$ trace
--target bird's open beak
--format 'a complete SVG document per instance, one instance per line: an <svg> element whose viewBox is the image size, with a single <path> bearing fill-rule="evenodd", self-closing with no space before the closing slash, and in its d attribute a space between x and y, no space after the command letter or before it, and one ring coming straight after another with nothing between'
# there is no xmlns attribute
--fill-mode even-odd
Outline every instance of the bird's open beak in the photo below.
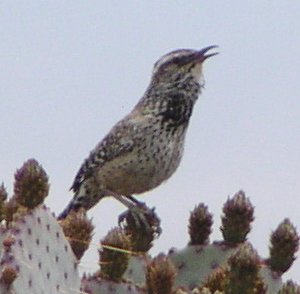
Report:
<svg viewBox="0 0 300 294"><path fill-rule="evenodd" d="M211 45L213 46L209 46L202 49L197 52L197 59L198 57L201 62L203 62L208 58L218 54L218 52L211 53L209 54L204 54L207 52L212 49L217 48L219 47L216 45Z"/></svg>

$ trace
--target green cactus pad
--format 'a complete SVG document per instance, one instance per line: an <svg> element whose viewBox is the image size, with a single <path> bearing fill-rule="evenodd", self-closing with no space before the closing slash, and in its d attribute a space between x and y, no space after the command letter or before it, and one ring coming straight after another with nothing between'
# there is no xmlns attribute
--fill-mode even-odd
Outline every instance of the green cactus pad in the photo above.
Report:
<svg viewBox="0 0 300 294"><path fill-rule="evenodd" d="M0 293L11 293L20 294L29 293L33 294L44 293L73 293L79 294L80 280L78 272L76 259L68 242L65 237L61 228L54 217L46 207L40 206L18 219L15 223L11 224L11 228L6 230L4 240L2 240L0 250L1 254L0 269L1 273L8 268L15 269L17 275L15 279L8 288L0 276Z"/></svg>
<svg viewBox="0 0 300 294"><path fill-rule="evenodd" d="M97 277L93 276L95 277L91 277L87 278L85 276L82 280L81 291L84 291L79 293L92 294L97 294L101 293L110 294L108 293L117 294L146 294L147 292L143 289L138 287L131 283L121 282L117 282L111 281Z"/></svg>

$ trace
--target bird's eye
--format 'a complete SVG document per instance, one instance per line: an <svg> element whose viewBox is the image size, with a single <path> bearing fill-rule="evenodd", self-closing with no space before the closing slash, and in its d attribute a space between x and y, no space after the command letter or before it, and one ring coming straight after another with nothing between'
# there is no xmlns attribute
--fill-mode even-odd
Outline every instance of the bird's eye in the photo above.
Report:
<svg viewBox="0 0 300 294"><path fill-rule="evenodd" d="M183 66L189 63L191 60L190 56L182 56L178 57L174 57L172 61L172 63L177 65L179 66Z"/></svg>
<svg viewBox="0 0 300 294"><path fill-rule="evenodd" d="M182 58L176 57L172 60L172 64L179 65L177 66L182 66L186 63L184 59Z"/></svg>

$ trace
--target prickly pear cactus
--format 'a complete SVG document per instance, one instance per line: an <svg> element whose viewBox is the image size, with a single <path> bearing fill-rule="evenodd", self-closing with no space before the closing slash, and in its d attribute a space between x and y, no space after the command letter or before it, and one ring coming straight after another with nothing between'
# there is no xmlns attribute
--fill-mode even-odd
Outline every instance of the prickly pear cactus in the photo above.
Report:
<svg viewBox="0 0 300 294"><path fill-rule="evenodd" d="M81 291L88 293L138 293L142 293L142 289L137 287L135 284L124 280L123 276L128 266L132 248L130 238L121 228L114 228L108 232L107 236L101 240L99 255L99 262L101 266L101 269L93 275L88 277L85 276L82 280Z"/></svg>
<svg viewBox="0 0 300 294"><path fill-rule="evenodd" d="M133 283L127 282L118 282L102 279L103 278L92 276L94 277L85 277L85 275L82 279L81 291L83 291L80 293L93 294L103 293L124 294L144 294L148 293L142 288L139 288L138 286Z"/></svg>
<svg viewBox="0 0 300 294"><path fill-rule="evenodd" d="M29 160L16 173L15 178L14 195L12 199L9 203L1 202L2 220L0 227L1 232L0 253L0 293L12 293L16 294L33 293L78 293L80 286L80 280L77 267L77 260L74 255L68 241L65 237L62 229L50 211L42 203L48 192L48 179L42 167L34 160Z"/></svg>
<svg viewBox="0 0 300 294"><path fill-rule="evenodd" d="M300 286L299 286L291 280L288 280L283 286L278 293L279 294L300 294Z"/></svg>
<svg viewBox="0 0 300 294"><path fill-rule="evenodd" d="M137 257L137 251L127 252L130 257L126 263L127 269L123 277L144 286L148 293L205 293L252 294L256 293L265 294L276 294L282 287L281 275L291 266L298 248L299 238L295 229L289 220L285 219L271 235L270 257L266 259L260 258L246 238L251 229L251 224L254 219L254 209L250 201L241 190L224 204L221 231L223 235L223 240L212 243L208 242L212 224L212 216L204 204L199 204L191 213L189 226L190 240L186 247L180 250L171 249L167 257L152 259L148 254L146 258ZM163 276L170 281L167 288L159 278ZM166 275L165 264L173 263L173 267ZM133 240L138 231L131 230L130 236ZM122 227L126 233L126 225ZM153 239L157 236L153 232ZM142 248L149 248L143 244ZM153 261L155 265L149 266ZM137 244L134 240L131 244ZM150 276L154 282L150 282ZM111 243L112 249L115 244ZM144 276L140 273L144 271ZM141 240L138 236L137 240Z"/></svg>
<svg viewBox="0 0 300 294"><path fill-rule="evenodd" d="M153 258L148 252L161 233L160 221L155 212L144 205L140 207L144 212L143 223L136 222L136 218L128 211L121 216L119 226L109 231L99 244L99 270L92 274L84 274L81 279L78 272L78 263L90 244L94 228L84 211L72 212L65 220L58 222L43 202L49 191L48 177L37 161L30 159L15 174L14 194L9 200L4 185L0 185L0 294L41 293L45 294L70 293L96 294L100 293L167 294L300 294L299 286L291 280L283 284L281 277L292 265L299 246L299 237L295 228L289 219L285 219L272 233L270 239L270 252L268 258L261 258L247 239L254 217L254 208L244 192L240 191L226 201L223 208L221 231L223 236L223 240L211 242L209 238L214 220L206 205L198 204L191 213L188 228L190 240L184 249L171 249L167 255L161 254Z"/></svg>
<svg viewBox="0 0 300 294"><path fill-rule="evenodd" d="M173 287L175 279L176 273L176 269L174 265L168 257L163 254L160 254L150 262L147 267L146 274L146 282L147 292L150 294L171 294L173 291Z"/></svg>
<svg viewBox="0 0 300 294"><path fill-rule="evenodd" d="M2 243L1 253L0 270L2 273L0 287L2 293L40 293L61 293L64 291L68 293L78 293L80 282L77 266L77 261L68 242L64 236L63 232L56 220L45 206L40 206L17 220L11 227L4 232L5 238ZM5 282L4 274L8 269L15 274L15 280L10 282Z"/></svg>
<svg viewBox="0 0 300 294"><path fill-rule="evenodd" d="M209 244L209 233L211 232L212 218L205 205L199 205L191 212L189 230L191 240L186 248L179 250L172 249L169 253L169 257L174 263L177 270L177 274L175 282L176 286L184 286L191 290L195 289L196 285L205 285L214 273L216 271L223 269L224 277L223 287L212 289L229 293L266 293L270 294L277 293L282 285L281 276L291 265L295 258L295 254L298 249L299 238L295 229L289 220L286 219L273 233L271 237L270 257L266 260L259 257L252 247L246 240L247 235L250 231L251 227L251 223L254 219L254 209L250 201L245 195L244 191L240 191L224 204L221 230L224 240ZM250 276L255 267L255 274L250 284L242 280L243 275L239 277L233 274L241 272ZM238 280L242 282L240 288L238 288ZM246 268L252 262L253 268ZM237 288L229 288L230 285L234 286ZM203 236L201 239L199 235Z"/></svg>
<svg viewBox="0 0 300 294"><path fill-rule="evenodd" d="M177 273L175 281L175 286L185 286L190 289L194 289L196 287L209 276L209 274L227 261L229 256L230 256L235 252L236 248L228 248L221 243L215 243L213 244L209 244L205 246L197 245L190 245L183 249L179 250L174 249L170 250L168 255L171 260L174 264L177 270Z"/></svg>

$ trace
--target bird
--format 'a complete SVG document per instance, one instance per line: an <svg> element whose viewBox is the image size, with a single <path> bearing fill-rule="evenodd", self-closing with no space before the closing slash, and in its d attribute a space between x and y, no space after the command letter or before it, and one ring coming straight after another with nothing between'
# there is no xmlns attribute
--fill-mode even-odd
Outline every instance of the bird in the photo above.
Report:
<svg viewBox="0 0 300 294"><path fill-rule="evenodd" d="M81 166L70 189L75 194L63 212L58 217L59 221L66 218L70 212L82 209L86 211L93 207L104 197L111 196L120 201L130 209L136 208L140 202L133 196L152 190L170 178L177 169L182 159L186 134L193 108L204 85L202 66L204 61L218 53L209 51L218 47L214 45L199 50L193 49L178 49L165 54L155 62L149 85L145 92L131 112L113 126L106 136L96 146L90 153Z"/></svg>

